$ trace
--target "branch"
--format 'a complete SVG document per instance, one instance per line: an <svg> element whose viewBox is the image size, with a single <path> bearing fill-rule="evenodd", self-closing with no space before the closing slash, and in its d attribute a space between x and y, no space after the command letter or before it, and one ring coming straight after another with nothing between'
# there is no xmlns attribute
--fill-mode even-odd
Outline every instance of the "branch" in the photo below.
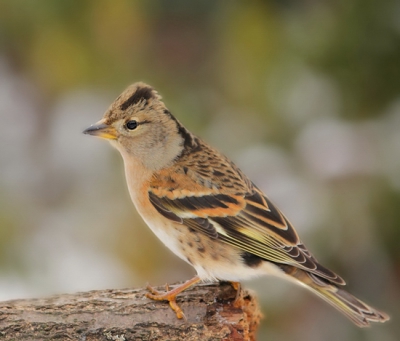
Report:
<svg viewBox="0 0 400 341"><path fill-rule="evenodd" d="M178 296L177 300L184 312L187 320L178 320L175 314L169 307L168 303L150 300L144 296L147 291L143 289L101 290L72 294L64 294L42 299L28 299L0 302L0 339L9 341L44 340L128 341L133 340L255 340L255 335L261 316L256 300L249 291L243 291L243 306L238 308L233 305L237 292L227 283L206 285L201 284L187 290Z"/></svg>

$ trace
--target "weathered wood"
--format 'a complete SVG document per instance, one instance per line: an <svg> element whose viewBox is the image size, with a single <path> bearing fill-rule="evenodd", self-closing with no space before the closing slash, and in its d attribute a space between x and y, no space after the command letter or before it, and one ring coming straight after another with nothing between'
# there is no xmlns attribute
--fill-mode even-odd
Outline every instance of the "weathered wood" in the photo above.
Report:
<svg viewBox="0 0 400 341"><path fill-rule="evenodd" d="M47 298L19 300L0 302L0 340L26 341L67 340L103 341L160 340L255 340L255 333L261 316L255 297L248 291L243 291L243 303L241 307L234 307L236 292L229 283L197 285L180 294L177 301L183 309L187 320L178 320L175 314L169 307L168 303L149 300L144 296L147 291L143 289L101 290L72 294L65 294Z"/></svg>

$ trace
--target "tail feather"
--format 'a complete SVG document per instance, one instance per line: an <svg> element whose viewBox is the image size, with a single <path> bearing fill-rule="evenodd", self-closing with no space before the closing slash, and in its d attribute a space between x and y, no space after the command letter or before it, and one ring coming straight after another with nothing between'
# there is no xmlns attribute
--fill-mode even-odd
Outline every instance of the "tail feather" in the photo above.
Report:
<svg viewBox="0 0 400 341"><path fill-rule="evenodd" d="M290 266L282 267L286 274L292 277L322 298L346 316L359 327L366 327L370 325L370 322L384 322L389 320L389 316L386 314L368 305L355 297L337 285L330 282L314 274L309 273L303 270Z"/></svg>

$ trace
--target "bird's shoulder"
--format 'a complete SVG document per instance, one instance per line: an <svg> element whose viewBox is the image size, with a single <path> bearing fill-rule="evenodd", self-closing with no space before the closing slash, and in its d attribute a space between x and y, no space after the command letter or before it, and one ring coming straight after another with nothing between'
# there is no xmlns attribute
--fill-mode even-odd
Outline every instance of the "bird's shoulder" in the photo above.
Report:
<svg viewBox="0 0 400 341"><path fill-rule="evenodd" d="M169 195L173 192L179 196L186 196L214 194L224 193L229 194L245 194L251 192L253 186L251 182L241 170L226 156L200 139L196 137L194 142L190 148L185 148L181 154L170 167L162 169L154 173L150 185L151 190L161 196Z"/></svg>

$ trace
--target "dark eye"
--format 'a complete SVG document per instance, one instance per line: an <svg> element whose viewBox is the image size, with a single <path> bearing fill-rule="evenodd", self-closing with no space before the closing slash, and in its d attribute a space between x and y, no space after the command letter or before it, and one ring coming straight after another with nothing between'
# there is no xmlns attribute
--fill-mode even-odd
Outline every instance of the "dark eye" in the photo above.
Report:
<svg viewBox="0 0 400 341"><path fill-rule="evenodd" d="M126 123L126 128L129 130L133 130L137 128L138 124L136 120L131 120Z"/></svg>

